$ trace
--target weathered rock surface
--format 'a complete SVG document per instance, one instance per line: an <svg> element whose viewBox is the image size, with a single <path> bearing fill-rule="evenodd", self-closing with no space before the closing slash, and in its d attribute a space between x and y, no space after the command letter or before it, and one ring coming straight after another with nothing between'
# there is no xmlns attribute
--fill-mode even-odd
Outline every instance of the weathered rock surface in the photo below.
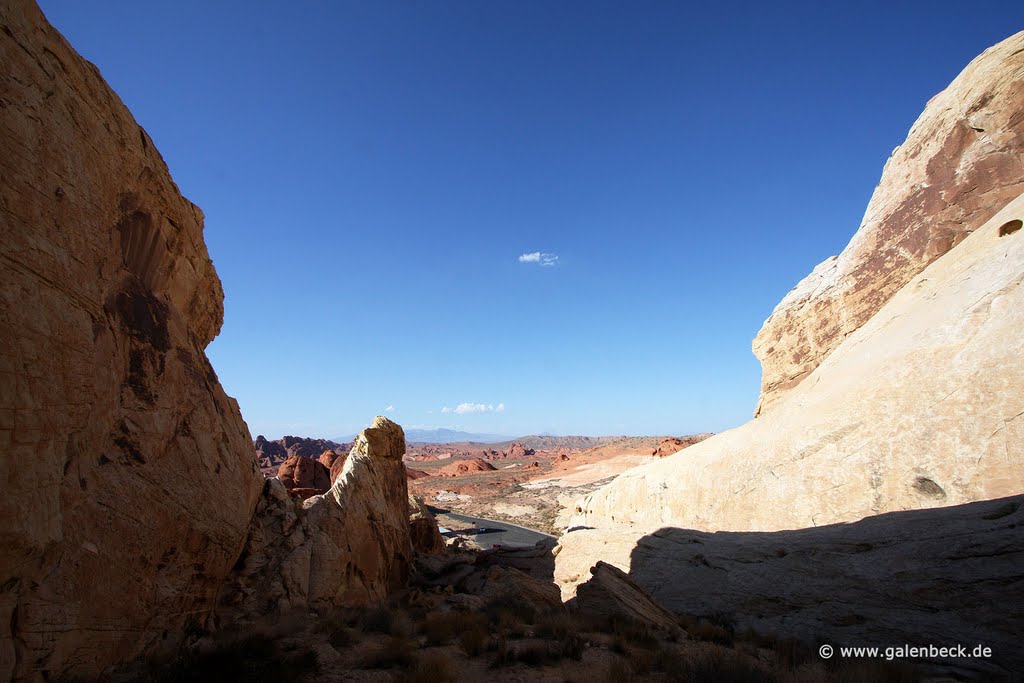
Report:
<svg viewBox="0 0 1024 683"><path fill-rule="evenodd" d="M925 645L938 643L991 646L995 655L990 659L945 661L955 667L1015 675L1024 669L1024 654L1018 638L1024 630L1024 595L1019 588L1024 582L1024 495L945 508L888 513L854 523L780 532L704 532L668 527L657 529L639 538L623 528L617 541L601 530L577 530L562 538L563 553L579 546L602 544L604 556L615 554L614 563L628 568L632 578L662 605L678 613L701 617L726 614L735 620L736 629L828 642L835 646ZM581 601L587 583L578 587Z"/></svg>
<svg viewBox="0 0 1024 683"><path fill-rule="evenodd" d="M476 459L455 462L438 470L438 474L444 476L458 476L466 474L491 471L497 469L487 461Z"/></svg>
<svg viewBox="0 0 1024 683"><path fill-rule="evenodd" d="M699 441L691 438L679 438L671 437L663 440L652 450L652 455L659 457L664 457L675 454L681 450L690 446Z"/></svg>
<svg viewBox="0 0 1024 683"><path fill-rule="evenodd" d="M254 447L260 468L268 468L277 467L288 458L288 453L284 446L277 442L268 440L262 435L258 435L254 443Z"/></svg>
<svg viewBox="0 0 1024 683"><path fill-rule="evenodd" d="M507 457L512 458L521 458L536 454L534 448L529 448L520 443L513 443L510 447L507 453Z"/></svg>
<svg viewBox="0 0 1024 683"><path fill-rule="evenodd" d="M0 506L0 678L90 676L205 621L243 545L262 484L248 430L234 401L225 394L203 351L222 325L223 291L204 244L202 211L181 196L156 148L94 66L78 56L29 0L0 3L0 225L0 445L3 488Z"/></svg>
<svg viewBox="0 0 1024 683"><path fill-rule="evenodd" d="M895 150L886 165L857 233L841 254L820 264L781 301L754 340L753 349L763 366L762 392L757 411L761 412L802 382L844 339L870 319L899 289L984 223L1024 188L1024 31L992 47L970 63L949 87L931 100L908 134L906 142Z"/></svg>
<svg viewBox="0 0 1024 683"><path fill-rule="evenodd" d="M425 555L434 555L445 552L446 547L445 539L441 536L436 519L421 499L410 494L408 500L410 533L413 550L418 554Z"/></svg>
<svg viewBox="0 0 1024 683"><path fill-rule="evenodd" d="M307 457L297 456L291 456L279 466L277 477L287 489L301 488L306 489L317 489L321 492L326 491L331 485L330 471L320 462Z"/></svg>
<svg viewBox="0 0 1024 683"><path fill-rule="evenodd" d="M758 419L689 447L683 452L628 471L583 500L570 526L596 527L613 540L621 530L634 541L661 527L740 531L795 529L849 521L890 511L951 505L1017 494L1024 483L1024 334L1024 230L1000 237L1001 225L1024 216L1023 195L909 283L868 322L846 339L807 379ZM583 576L597 558L609 561L608 548L593 546L559 554L556 577Z"/></svg>
<svg viewBox="0 0 1024 683"><path fill-rule="evenodd" d="M627 574L617 567L600 561L590 570L591 578L578 586L576 596L571 602L571 606L582 614L603 619L638 622L663 631L668 634L673 634L679 631L677 620L674 615L658 604ZM662 579L668 581L672 570L664 571L668 567L663 567Z"/></svg>
<svg viewBox="0 0 1024 683"><path fill-rule="evenodd" d="M401 460L406 448L401 426L379 416L356 439L342 471L327 493L305 500L300 506L292 501L280 479L268 479L240 563L224 598L226 612L259 615L284 612L296 608L317 608L374 603L407 583L412 557L405 469Z"/></svg>
<svg viewBox="0 0 1024 683"><path fill-rule="evenodd" d="M336 461L340 459L344 460L347 456L347 453L340 453L337 451L328 449L323 451L319 456L318 461L329 470L330 470Z"/></svg>

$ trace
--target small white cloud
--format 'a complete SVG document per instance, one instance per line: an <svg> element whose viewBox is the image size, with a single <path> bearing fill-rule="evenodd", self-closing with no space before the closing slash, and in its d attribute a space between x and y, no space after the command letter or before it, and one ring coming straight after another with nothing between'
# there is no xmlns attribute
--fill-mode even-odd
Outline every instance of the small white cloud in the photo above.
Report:
<svg viewBox="0 0 1024 683"><path fill-rule="evenodd" d="M524 253L518 257L518 262L523 263L531 263L546 267L554 267L559 259L559 255L536 251L538 252Z"/></svg>
<svg viewBox="0 0 1024 683"><path fill-rule="evenodd" d="M393 405L389 405L384 409L385 411L386 412L393 412L395 409Z"/></svg>
<svg viewBox="0 0 1024 683"><path fill-rule="evenodd" d="M494 404L472 403L460 403L452 412L459 415L466 414L483 413L500 412L504 412L505 408L504 403L499 403L496 407ZM447 406L441 412L448 412Z"/></svg>
<svg viewBox="0 0 1024 683"><path fill-rule="evenodd" d="M441 413L446 414L451 412L451 411L448 406L444 406L441 410Z"/></svg>

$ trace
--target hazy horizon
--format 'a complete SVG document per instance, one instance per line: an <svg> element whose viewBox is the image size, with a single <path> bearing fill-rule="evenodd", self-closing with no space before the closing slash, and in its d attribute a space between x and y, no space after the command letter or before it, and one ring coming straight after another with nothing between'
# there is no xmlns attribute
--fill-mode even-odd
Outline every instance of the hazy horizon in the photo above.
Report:
<svg viewBox="0 0 1024 683"><path fill-rule="evenodd" d="M207 352L227 392L238 400L252 434L322 437L358 433L379 413L410 429L432 427L501 435L675 435L724 431L751 418L760 386L760 367L750 350L751 340L779 300L820 262L840 252L855 232L888 156L929 101L981 51L1022 28L1017 3L993 3L980 12L967 4L835 7L809 3L692 6L670 2L533 4L293 3L285 7L244 3L88 3L41 0L46 16L103 75L155 141L180 188L206 215L205 238L225 291L225 324Z"/></svg>

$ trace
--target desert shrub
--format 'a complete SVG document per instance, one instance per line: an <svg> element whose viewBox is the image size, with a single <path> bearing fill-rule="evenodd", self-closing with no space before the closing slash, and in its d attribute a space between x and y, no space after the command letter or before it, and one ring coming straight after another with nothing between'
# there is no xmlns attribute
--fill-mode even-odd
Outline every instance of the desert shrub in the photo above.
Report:
<svg viewBox="0 0 1024 683"><path fill-rule="evenodd" d="M407 638L399 636L392 636L366 656L361 664L363 668L378 669L396 668L409 669L415 664L416 645Z"/></svg>
<svg viewBox="0 0 1024 683"><path fill-rule="evenodd" d="M390 609L382 606L372 608L362 611L359 615L357 623L364 632L373 632L385 634L390 634L394 617L394 612Z"/></svg>
<svg viewBox="0 0 1024 683"><path fill-rule="evenodd" d="M486 622L482 619L478 618L473 624L461 632L458 637L460 646L467 656L472 657L480 656L488 647L490 643L490 631L487 626Z"/></svg>
<svg viewBox="0 0 1024 683"><path fill-rule="evenodd" d="M687 633L694 639L716 643L724 645L728 645L732 643L734 639L732 632L726 628L707 619L701 619L686 628Z"/></svg>
<svg viewBox="0 0 1024 683"><path fill-rule="evenodd" d="M679 672L680 680L701 683L705 681L729 681L733 683L774 683L777 679L775 675L757 666L752 660L737 653L720 647L687 660Z"/></svg>
<svg viewBox="0 0 1024 683"><path fill-rule="evenodd" d="M455 683L458 677L458 670L456 664L449 656L442 652L429 652L416 657L415 662L412 667L401 679L407 683Z"/></svg>
<svg viewBox="0 0 1024 683"><path fill-rule="evenodd" d="M548 639L561 639L566 638L573 634L577 633L577 625L570 616L569 614L564 611L555 610L541 615L536 621L534 631L537 637Z"/></svg>
<svg viewBox="0 0 1024 683"><path fill-rule="evenodd" d="M281 648L275 640L263 635L251 635L219 643L213 648L203 651L189 651L168 663L164 663L139 675L135 680L168 683L203 680L244 680L256 683L266 683L297 678L319 670L316 653L311 650L298 648Z"/></svg>
<svg viewBox="0 0 1024 683"><path fill-rule="evenodd" d="M609 683L631 683L637 679L629 664L624 660L615 656L609 663L606 675L606 681Z"/></svg>
<svg viewBox="0 0 1024 683"><path fill-rule="evenodd" d="M497 619L502 618L515 623L532 625L536 620L537 612L534 606L522 600L517 596L510 594L506 594L497 599L489 601L485 607L485 612L492 623Z"/></svg>
<svg viewBox="0 0 1024 683"><path fill-rule="evenodd" d="M330 645L336 648L346 648L351 646L356 643L359 639L356 631L348 627L342 626L328 634L328 641Z"/></svg>

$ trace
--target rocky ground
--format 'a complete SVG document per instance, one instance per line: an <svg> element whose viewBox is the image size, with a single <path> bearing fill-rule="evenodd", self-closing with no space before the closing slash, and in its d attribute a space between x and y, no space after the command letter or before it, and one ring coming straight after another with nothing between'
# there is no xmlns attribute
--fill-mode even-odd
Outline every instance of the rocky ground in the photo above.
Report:
<svg viewBox="0 0 1024 683"><path fill-rule="evenodd" d="M420 555L410 588L392 595L384 604L372 607L289 612L264 621L242 624L199 640L177 657L145 659L117 672L112 680L159 681L228 679L254 681L401 681L439 683L462 681L648 681L851 682L920 680L918 671L908 665L879 662L823 662L812 643L780 641L750 632L738 632L726 621L674 616L656 605L624 574L606 564L598 566L576 600L564 606L549 576L553 562L550 546L518 551L475 551L455 542L438 555Z"/></svg>

